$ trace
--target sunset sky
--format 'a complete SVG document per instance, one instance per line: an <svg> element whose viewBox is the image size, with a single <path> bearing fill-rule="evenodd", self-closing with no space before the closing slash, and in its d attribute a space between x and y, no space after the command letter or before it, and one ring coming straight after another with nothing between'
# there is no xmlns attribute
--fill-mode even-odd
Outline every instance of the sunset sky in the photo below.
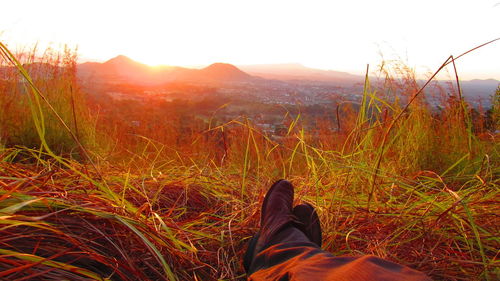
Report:
<svg viewBox="0 0 500 281"><path fill-rule="evenodd" d="M0 19L0 40L15 50L38 43L41 50L50 45L58 49L63 43L73 47L77 46L81 61L104 61L119 54L128 56L135 60L152 65L160 64L190 66L201 66L216 62L225 62L235 64L300 63L310 67L362 73L368 63L374 67L381 62L380 52L387 59L399 58L422 73L436 69L450 55L457 55L487 41L500 37L500 0L428 0L410 1L372 0L328 1L258 0L246 1L230 0L134 1L25 0L21 1L3 1ZM459 73L463 79L490 78L500 79L500 40L458 61Z"/></svg>

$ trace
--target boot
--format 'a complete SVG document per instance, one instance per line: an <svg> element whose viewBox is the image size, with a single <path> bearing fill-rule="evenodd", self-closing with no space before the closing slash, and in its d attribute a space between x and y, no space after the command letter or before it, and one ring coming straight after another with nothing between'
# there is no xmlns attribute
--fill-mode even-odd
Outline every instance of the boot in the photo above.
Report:
<svg viewBox="0 0 500 281"><path fill-rule="evenodd" d="M307 203L302 204L298 205L293 208L293 214L295 218L293 225L300 230L314 243L321 248L322 244L322 232L320 224L319 218L313 206Z"/></svg>
<svg viewBox="0 0 500 281"><path fill-rule="evenodd" d="M285 227L293 222L292 205L293 207L294 190L292 184L285 180L280 180L275 182L268 191L264 199L261 212L260 231L250 240L248 248L243 259L243 264L247 273L253 259L257 253L264 250L265 245L269 243L273 236Z"/></svg>

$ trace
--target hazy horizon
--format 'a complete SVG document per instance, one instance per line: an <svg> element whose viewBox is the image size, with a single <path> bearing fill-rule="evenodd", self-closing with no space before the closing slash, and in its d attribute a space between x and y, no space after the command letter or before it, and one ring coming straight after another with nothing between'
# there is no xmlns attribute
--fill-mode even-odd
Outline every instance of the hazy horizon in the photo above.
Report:
<svg viewBox="0 0 500 281"><path fill-rule="evenodd" d="M71 48L78 48L80 61L95 61L102 62L121 54L148 65L202 66L217 62L244 65L298 63L310 68L339 71L363 75L368 63L373 70L383 61L401 61L421 75L435 71L451 55L457 56L481 44L499 37L500 33L492 27L500 25L500 20L497 15L500 10L497 0L474 2L438 1L424 0L417 2L391 1L355 1L336 3L329 1L310 1L306 3L298 1L254 1L250 2L222 0L218 1L150 1L139 4L134 1L73 1L69 6L66 1L52 0L49 6L46 2L29 0L21 2L8 2L3 5L6 11L24 10L22 13L6 13L0 19L0 40L14 50L36 44L40 50L50 47L57 49L66 44ZM457 64L459 74L462 79L500 79L500 69L497 64L500 52L500 45L497 41L460 59Z"/></svg>
<svg viewBox="0 0 500 281"><path fill-rule="evenodd" d="M267 67L272 73L278 66L281 71L282 70L288 74L292 74L295 67L303 68L313 70L327 71L331 71L349 74L354 75L364 76L366 73L355 73L333 69L325 69L317 68L305 65L301 63L295 62L273 63L245 64L234 64L230 62L213 62L208 64L198 65L184 65L162 64L152 65L138 61L126 55L121 54L105 60L80 60L79 63L85 63L89 62L94 63L104 63L115 58L122 56L126 57L136 62L146 65L150 67L181 67L193 69L202 69L207 67L213 64L219 63L230 64L235 66L239 68L245 72L251 73L258 73L258 70L248 71L243 68L259 68L265 70ZM452 73L440 73L435 79L442 80L455 80L455 77L449 76ZM463 77L458 77L462 80L491 80L500 81L500 77L463 79ZM424 77L422 73L420 79L426 79L429 77ZM374 74L373 68L370 72L370 76ZM286 68L287 65L293 68ZM376 67L370 66L374 68ZM264 74L266 73L262 72Z"/></svg>

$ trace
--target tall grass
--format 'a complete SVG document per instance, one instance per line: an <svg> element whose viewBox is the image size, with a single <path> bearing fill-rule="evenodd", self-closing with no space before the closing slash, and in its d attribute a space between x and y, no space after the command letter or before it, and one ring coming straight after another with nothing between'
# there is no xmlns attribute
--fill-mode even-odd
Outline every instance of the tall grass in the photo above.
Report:
<svg viewBox="0 0 500 281"><path fill-rule="evenodd" d="M66 48L63 53L56 53L49 49L41 56L36 56L36 49L28 53L23 53L17 58L11 56L6 48L1 57L2 73L1 85L3 94L0 99L0 108L2 108L1 123L2 142L8 146L23 145L30 148L40 147L44 141L55 153L79 157L79 151L74 139L92 148L96 148L95 130L92 125L92 118L77 81L76 74L76 56L72 50ZM70 132L66 130L65 125Z"/></svg>
<svg viewBox="0 0 500 281"><path fill-rule="evenodd" d="M287 114L283 122L288 128L279 141L266 135L244 117L223 124L207 125L193 119L182 125L179 116L167 115L158 120L158 113L148 111L134 116L145 128L132 128L113 115L91 114L93 105L86 101L75 78L75 55L68 51L61 56L45 54L45 62L59 66L33 70L34 54L23 64L2 45L3 63L15 62L16 68L9 68L0 82L4 93L0 99L2 122L0 160L0 279L135 280L224 280L245 279L240 261L247 240L258 228L259 208L268 186L277 178L289 178L297 188L297 201L310 201L318 209L324 231L324 248L338 255L375 254L423 271L438 280L494 280L498 275L498 224L499 161L497 136L493 133L486 139L478 137L471 128L471 112L458 93L439 114L430 110L413 73L408 68L396 75L390 74L396 67L382 66L383 83L366 80L359 111L348 104L342 105L336 125L323 120L315 132L307 130L301 115Z"/></svg>

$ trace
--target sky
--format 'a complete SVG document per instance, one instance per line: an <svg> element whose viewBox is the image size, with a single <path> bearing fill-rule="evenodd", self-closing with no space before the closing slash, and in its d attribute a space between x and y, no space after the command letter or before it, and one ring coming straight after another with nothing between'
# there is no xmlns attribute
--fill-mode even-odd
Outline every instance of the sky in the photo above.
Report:
<svg viewBox="0 0 500 281"><path fill-rule="evenodd" d="M300 63L309 67L342 71L358 74L364 73L367 63L374 70L383 60L399 60L423 75L435 70L451 55L458 55L478 45L500 37L500 0L430 0L408 1L376 0L307 1L255 0L248 1L232 0L193 0L161 1L145 0L141 1L87 0L24 0L20 1L3 1L0 19L0 40L15 51L28 48L37 42L39 50L48 47L58 49L65 45L78 49L80 61L104 61L121 54L143 63L154 65L204 66L216 62L224 62L239 65L285 63ZM456 62L461 79L500 79L500 40L474 52Z"/></svg>

